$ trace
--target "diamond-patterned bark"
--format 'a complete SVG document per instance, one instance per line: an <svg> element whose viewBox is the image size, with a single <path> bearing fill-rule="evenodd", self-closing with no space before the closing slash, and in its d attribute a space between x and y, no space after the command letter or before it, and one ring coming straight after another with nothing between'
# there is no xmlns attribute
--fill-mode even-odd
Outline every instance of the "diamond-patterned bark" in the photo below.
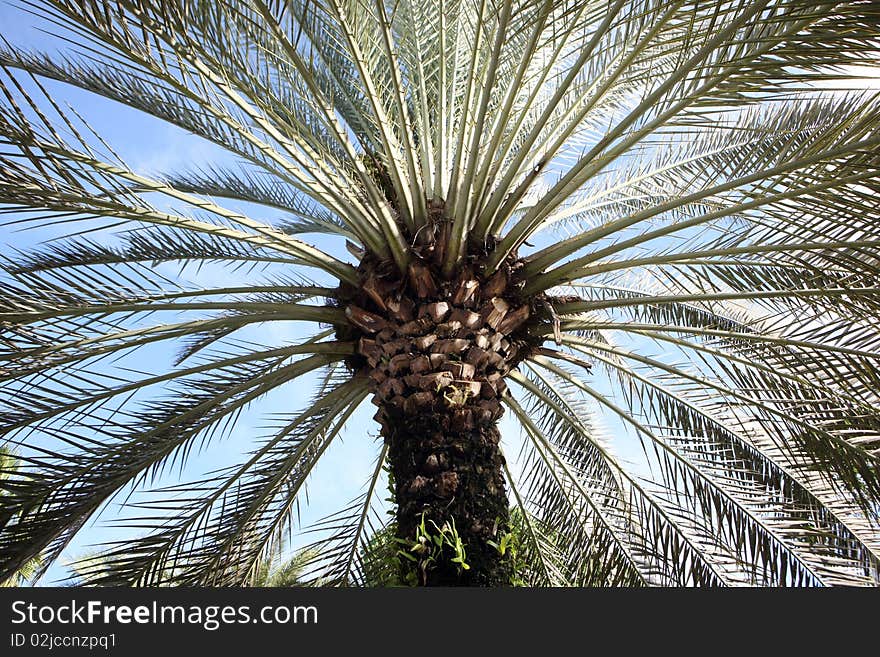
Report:
<svg viewBox="0 0 880 657"><path fill-rule="evenodd" d="M377 420L388 443L397 504L398 535L405 540L413 539L423 518L435 529L452 524L465 545L470 571L443 558L419 569L419 579L426 584L482 584L505 583L504 567L495 548L488 544L507 528L508 507L497 423L502 414L501 397L506 393L505 375L524 357L531 344L524 329L532 309L518 300L518 285L511 284L511 267L506 267L491 276L481 276L469 263L451 280L442 280L431 262L416 258L404 278L365 259L361 265L362 284L359 289L342 290L349 324L344 337L357 340L357 355L351 364L371 381Z"/></svg>

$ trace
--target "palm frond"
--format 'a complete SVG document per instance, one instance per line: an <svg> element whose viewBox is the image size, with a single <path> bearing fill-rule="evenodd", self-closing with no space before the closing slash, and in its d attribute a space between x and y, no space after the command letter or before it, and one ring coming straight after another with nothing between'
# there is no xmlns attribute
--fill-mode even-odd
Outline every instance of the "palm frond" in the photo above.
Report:
<svg viewBox="0 0 880 657"><path fill-rule="evenodd" d="M383 540L382 532L386 531L386 523L382 513L383 500L378 497L380 480L386 467L387 445L382 445L363 494L339 511L313 524L308 531L327 535L310 543L307 548L313 555L307 565L311 581L319 582L323 585L340 586L374 586L378 584L369 578L390 579L397 575L383 572L394 567L396 550L392 550L392 558L387 562L380 563L380 555L371 553L375 540Z"/></svg>
<svg viewBox="0 0 880 657"><path fill-rule="evenodd" d="M106 560L93 583L123 585L165 582L176 584L224 585L252 583L267 556L272 553L290 518L298 494L319 457L366 394L364 381L345 380L320 394L311 406L279 428L278 432L251 454L247 462L198 481L178 484L152 491L149 501L132 503L138 514L125 521L145 534L140 539L112 546L102 554Z"/></svg>

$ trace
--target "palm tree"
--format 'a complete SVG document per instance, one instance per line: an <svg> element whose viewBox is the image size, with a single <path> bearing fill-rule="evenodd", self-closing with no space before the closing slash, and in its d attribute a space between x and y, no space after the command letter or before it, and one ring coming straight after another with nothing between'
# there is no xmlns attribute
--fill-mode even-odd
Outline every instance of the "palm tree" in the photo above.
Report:
<svg viewBox="0 0 880 657"><path fill-rule="evenodd" d="M319 556L308 550L300 550L284 557L279 550L263 558L259 569L251 579L250 585L257 587L270 587L277 588L310 585L314 581L306 578L305 571L308 565ZM72 561L68 566L70 574L65 581L65 586L86 586L93 582L100 582L104 577L104 572L113 566L112 561L99 552L84 555Z"/></svg>
<svg viewBox="0 0 880 657"><path fill-rule="evenodd" d="M28 469L5 480L4 515L21 517L0 532L0 578L45 551L51 561L93 515L126 490L150 488L154 476L209 449L250 403L321 375L311 402L279 423L233 467L158 489L135 539L108 550L98 584L252 584L295 517L306 480L356 410L369 398L383 439L365 493L326 524L318 562L322 582L363 584L364 548L379 530L383 468L389 467L401 579L423 585L498 585L525 571L528 585L827 585L880 583L880 207L880 102L852 78L880 60L880 5L870 0L512 0L211 0L36 0L28 7L71 45L57 54L4 45L0 203L9 220L36 227L64 223L67 239L8 255L1 306L3 434L27 455ZM225 149L229 156L214 166L158 175L134 170L48 89L46 80L62 81L143 111ZM179 346L176 362L154 373L108 368L150 345ZM244 340L247 330L293 320L313 329L300 341ZM523 429L520 468L506 461L498 422L504 412ZM221 283L187 283L187 275L206 262L223 267ZM512 535L509 504L518 510L517 567L500 544ZM618 455L619 444L637 440L645 451L640 463Z"/></svg>
<svg viewBox="0 0 880 657"><path fill-rule="evenodd" d="M18 569L9 572L0 577L0 587L19 587L24 586L32 582L40 571L42 564L40 556L36 556L22 564ZM0 446L0 502L4 502L5 490L3 483L21 464L12 453ZM9 518L2 516L4 523L17 521L16 517Z"/></svg>

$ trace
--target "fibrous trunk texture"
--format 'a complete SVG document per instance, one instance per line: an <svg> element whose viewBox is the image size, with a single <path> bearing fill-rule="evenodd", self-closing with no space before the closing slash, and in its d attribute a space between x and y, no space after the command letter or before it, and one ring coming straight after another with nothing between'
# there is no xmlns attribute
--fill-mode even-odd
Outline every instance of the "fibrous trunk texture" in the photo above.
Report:
<svg viewBox="0 0 880 657"><path fill-rule="evenodd" d="M447 411L441 403L416 415L401 414L396 419L394 410L382 409L389 419L383 432L390 445L389 455L396 486L398 535L403 541L401 548L408 551L416 561L409 566L414 569L416 583L424 585L501 585L507 583L510 575L494 544L508 527L508 505L503 474L503 457L498 446L500 434L491 421L468 429L460 425L462 413ZM461 541L460 562L454 542ZM439 535L442 544L431 543Z"/></svg>
<svg viewBox="0 0 880 657"><path fill-rule="evenodd" d="M480 273L480 257L471 257L452 280L443 280L432 258L415 256L404 277L388 263L378 263L366 255L360 264L361 286L339 289L350 325L338 332L342 338L358 340L357 356L349 364L370 380L382 434L388 445L397 509L397 529L402 548L413 559L402 559L403 568L411 568L409 580L420 585L506 585L510 580L509 566L494 546L508 529L508 506L497 422L502 414L501 397L506 393L505 375L532 347L524 327L531 313L530 305L518 301L518 285L513 285L510 263L488 277Z"/></svg>

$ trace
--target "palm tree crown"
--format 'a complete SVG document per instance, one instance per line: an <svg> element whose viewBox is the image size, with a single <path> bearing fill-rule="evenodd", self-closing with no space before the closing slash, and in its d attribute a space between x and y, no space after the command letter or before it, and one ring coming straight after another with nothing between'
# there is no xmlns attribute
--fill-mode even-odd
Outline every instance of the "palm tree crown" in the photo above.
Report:
<svg viewBox="0 0 880 657"><path fill-rule="evenodd" d="M309 475L356 410L372 400L382 438L364 495L324 522L325 536L310 548L308 572L323 583L363 584L372 540L389 540L380 516L386 471L395 504L393 566L418 583L557 585L817 585L880 584L880 101L852 81L854 67L880 64L880 5L873 1L757 0L288 0L44 0L26 4L72 44L59 54L0 45L0 209L11 224L67 226L65 240L7 255L0 304L0 430L25 464L2 481L0 581L41 553L49 564L103 505L149 487L157 473L212 449L243 410L272 392L320 376L310 401L261 432L239 464L155 490L126 543L108 547L90 578L95 583L244 585L257 582L297 512ZM224 149L229 155L216 166L169 173L135 171L72 109L66 109L47 91L47 79L68 83L157 117ZM123 369L128 358L158 344L177 345L178 358L155 373ZM294 321L312 328L300 341L244 340L247 329ZM519 466L513 469L510 437L498 432L502 413L523 429ZM645 462L636 468L615 451L621 440L639 441ZM222 269L221 285L186 281L206 263ZM619 437L606 441L603 422Z"/></svg>

